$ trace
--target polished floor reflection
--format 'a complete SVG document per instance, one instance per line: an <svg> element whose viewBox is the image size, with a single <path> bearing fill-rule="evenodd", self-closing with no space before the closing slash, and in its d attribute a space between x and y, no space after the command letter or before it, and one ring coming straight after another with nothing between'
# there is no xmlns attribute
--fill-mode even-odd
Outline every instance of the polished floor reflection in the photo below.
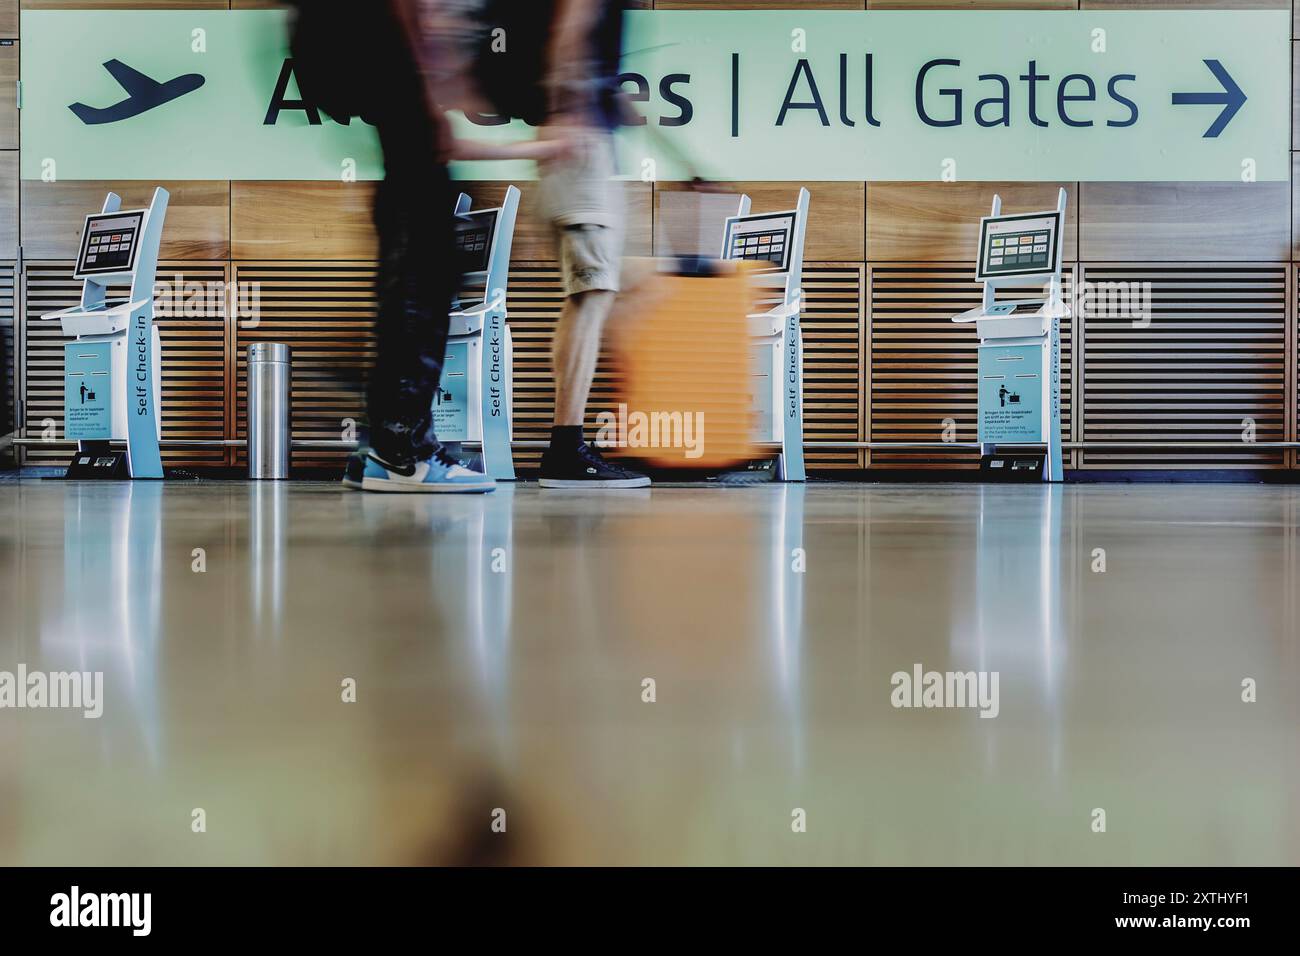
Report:
<svg viewBox="0 0 1300 956"><path fill-rule="evenodd" d="M0 709L0 864L628 863L673 864L1300 864L1299 489L1253 485L1013 486L828 484L593 493L544 492L526 483L480 499L354 495L330 484L103 484L26 480L0 482L0 672L103 672L104 714L93 720L72 709ZM894 674L926 671L998 674L996 717L972 707L896 707Z"/></svg>

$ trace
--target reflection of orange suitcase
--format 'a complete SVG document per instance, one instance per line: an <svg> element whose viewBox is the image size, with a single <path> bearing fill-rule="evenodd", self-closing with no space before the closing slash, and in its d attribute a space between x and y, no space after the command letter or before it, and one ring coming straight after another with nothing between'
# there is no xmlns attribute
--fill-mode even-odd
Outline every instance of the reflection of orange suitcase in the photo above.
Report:
<svg viewBox="0 0 1300 956"><path fill-rule="evenodd" d="M621 374L620 442L629 454L658 467L720 471L754 458L750 342L747 317L757 300L749 264L708 260L698 273L658 274L652 281L645 313L629 317L618 344Z"/></svg>

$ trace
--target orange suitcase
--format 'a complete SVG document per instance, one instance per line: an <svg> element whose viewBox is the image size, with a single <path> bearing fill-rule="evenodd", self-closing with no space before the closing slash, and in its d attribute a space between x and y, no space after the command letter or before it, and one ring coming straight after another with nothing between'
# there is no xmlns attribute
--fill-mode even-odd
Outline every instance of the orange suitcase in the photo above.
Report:
<svg viewBox="0 0 1300 956"><path fill-rule="evenodd" d="M643 296L644 312L628 318L616 341L621 390L617 413L619 446L630 455L659 468L723 471L755 458L750 338L747 317L754 309L757 295L749 263L708 260L689 260L699 271L655 274Z"/></svg>

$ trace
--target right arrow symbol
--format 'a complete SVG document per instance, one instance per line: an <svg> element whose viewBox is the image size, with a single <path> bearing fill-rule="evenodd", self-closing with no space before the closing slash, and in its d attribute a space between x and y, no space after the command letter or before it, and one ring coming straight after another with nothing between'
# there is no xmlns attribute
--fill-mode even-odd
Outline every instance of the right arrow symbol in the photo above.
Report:
<svg viewBox="0 0 1300 956"><path fill-rule="evenodd" d="M1247 100L1246 96L1218 60L1207 59L1203 61L1223 87L1223 93L1173 93L1172 98L1173 105L1222 105L1224 108L1210 128L1203 134L1203 138L1217 138Z"/></svg>

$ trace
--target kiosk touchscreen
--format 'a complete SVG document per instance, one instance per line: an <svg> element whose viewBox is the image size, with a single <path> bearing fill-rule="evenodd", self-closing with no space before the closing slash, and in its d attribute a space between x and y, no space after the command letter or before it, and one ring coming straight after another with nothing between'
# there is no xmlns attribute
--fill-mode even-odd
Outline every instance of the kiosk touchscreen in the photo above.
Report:
<svg viewBox="0 0 1300 956"><path fill-rule="evenodd" d="M434 432L458 454L464 444L480 446L484 473L498 480L515 480L512 452L512 343L507 321L506 297L510 257L520 195L520 191L511 185L500 207L472 211L470 197L462 193L455 208L455 251L465 287L450 313L449 337L441 384L433 400Z"/></svg>
<svg viewBox="0 0 1300 956"><path fill-rule="evenodd" d="M83 282L80 305L42 316L60 322L63 334L73 339L64 346L64 435L79 445L66 473L68 478L163 478L161 455L161 347L159 333L153 322L153 294L160 240L169 199L166 189L156 188L149 209L121 211L119 196L109 192L101 212L86 217L74 275ZM111 284L130 284L127 300L109 303L106 292Z"/></svg>
<svg viewBox="0 0 1300 956"><path fill-rule="evenodd" d="M1045 214L999 217L986 217L981 220L980 251L976 277L982 281L992 278L1041 276L1049 277L1057 271L1061 225L1061 213L1054 212Z"/></svg>
<svg viewBox="0 0 1300 956"><path fill-rule="evenodd" d="M981 470L992 479L1061 481L1064 475L1060 427L1060 320L1069 313L1062 296L1062 230L1067 198L1064 189L1059 191L1057 210L1001 216L1001 197L994 196L992 215L982 219L975 275L984 283L982 305L952 318L957 323L976 323L978 337L978 439L981 446ZM996 299L999 288L1043 286L1041 298Z"/></svg>
<svg viewBox="0 0 1300 956"><path fill-rule="evenodd" d="M772 216L747 216L730 218L727 223L724 259L754 261L781 272L788 271L798 213L791 212Z"/></svg>
<svg viewBox="0 0 1300 956"><path fill-rule="evenodd" d="M469 275L488 272L493 240L498 218L502 210L492 209L464 213L457 216L455 221L456 247L461 274Z"/></svg>
<svg viewBox="0 0 1300 956"><path fill-rule="evenodd" d="M754 358L753 414L757 424L757 442L779 448L776 464L778 480L806 481L803 447L803 350L801 328L803 250L811 195L805 187L799 191L796 209L756 215L751 214L751 198L742 195L737 214L726 220L721 255L724 260L756 262L760 267L759 283L773 291L774 306L768 311L749 316Z"/></svg>
<svg viewBox="0 0 1300 956"><path fill-rule="evenodd" d="M74 278L83 279L89 276L130 272L135 265L141 231L146 213L142 210L123 213L94 215L87 217Z"/></svg>

